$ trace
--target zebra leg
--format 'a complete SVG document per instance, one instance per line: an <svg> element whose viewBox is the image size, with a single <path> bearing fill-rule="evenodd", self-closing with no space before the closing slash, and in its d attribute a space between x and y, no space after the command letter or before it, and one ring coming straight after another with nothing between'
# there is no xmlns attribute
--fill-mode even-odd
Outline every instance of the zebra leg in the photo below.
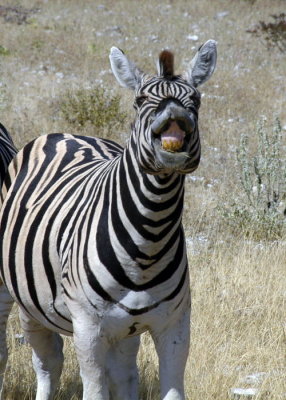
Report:
<svg viewBox="0 0 286 400"><path fill-rule="evenodd" d="M190 313L188 309L181 317L179 321L174 321L173 325L164 331L152 331L152 335L156 348L159 360L159 373L160 377L161 399L166 400L185 400L184 389L184 373L189 350L190 330Z"/></svg>
<svg viewBox="0 0 286 400"><path fill-rule="evenodd" d="M73 322L74 338L75 347L80 368L80 373L83 385L83 396L82 400L89 400L93 399L100 400L109 400L108 379L107 381L106 370L107 355L110 348L110 343L107 338L106 332L100 327L100 321L94 316L86 314L86 316L83 310L74 314Z"/></svg>
<svg viewBox="0 0 286 400"><path fill-rule="evenodd" d="M21 324L24 331L26 340L28 341L32 348L32 355L33 367L35 371L37 379L37 391L36 400L49 400L53 399L59 380L61 374L63 362L63 354L62 350L63 346L63 341L60 335L45 328L42 325L28 317L22 310L20 313Z"/></svg>
<svg viewBox="0 0 286 400"><path fill-rule="evenodd" d="M14 301L13 300L4 284L0 281L0 400L4 400L2 387L3 383L4 376L8 355L6 340L6 327L8 318Z"/></svg>
<svg viewBox="0 0 286 400"><path fill-rule="evenodd" d="M140 342L140 336L136 336L124 339L117 343L110 349L108 353L107 368L108 376L110 380L109 384L109 388L112 400L134 400L138 399L138 372L136 363L136 359Z"/></svg>

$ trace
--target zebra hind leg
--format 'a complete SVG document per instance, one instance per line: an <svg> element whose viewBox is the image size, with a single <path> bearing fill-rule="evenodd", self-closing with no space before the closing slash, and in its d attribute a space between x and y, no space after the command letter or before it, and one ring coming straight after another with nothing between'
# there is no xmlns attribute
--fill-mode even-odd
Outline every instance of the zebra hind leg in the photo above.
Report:
<svg viewBox="0 0 286 400"><path fill-rule="evenodd" d="M108 353L107 362L107 373L109 380L109 387L111 398L113 400L134 400L138 399L138 372L136 363L136 359L140 342L140 336L136 336L128 338L122 340L111 348Z"/></svg>
<svg viewBox="0 0 286 400"><path fill-rule="evenodd" d="M26 339L32 348L32 355L33 367L35 371L37 379L37 391L36 400L49 400L53 399L59 380L61 374L63 362L63 354L62 350L63 346L63 341L60 335L47 329L37 322L28 317L23 311L20 311L20 317L21 323Z"/></svg>
<svg viewBox="0 0 286 400"><path fill-rule="evenodd" d="M6 331L7 321L14 301L13 300L5 286L0 279L0 400L4 400L3 389L2 387L6 366L8 355L6 340Z"/></svg>

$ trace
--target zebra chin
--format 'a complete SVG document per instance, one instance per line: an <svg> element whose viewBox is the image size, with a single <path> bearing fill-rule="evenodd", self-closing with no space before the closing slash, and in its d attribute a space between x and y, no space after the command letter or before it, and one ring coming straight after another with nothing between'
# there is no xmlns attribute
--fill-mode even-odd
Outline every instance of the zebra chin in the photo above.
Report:
<svg viewBox="0 0 286 400"><path fill-rule="evenodd" d="M172 173L187 174L191 173L196 170L199 165L200 161L200 146L195 152L193 148L189 151L173 152L163 150L159 141L155 141L154 145L156 164L156 169L161 173Z"/></svg>
<svg viewBox="0 0 286 400"><path fill-rule="evenodd" d="M189 159L189 155L186 153L174 154L165 152L165 155L162 151L159 158L159 163L157 164L160 169L160 173L171 173L175 172L181 174L188 174L194 171L198 168L200 162L200 158L195 159L191 161Z"/></svg>

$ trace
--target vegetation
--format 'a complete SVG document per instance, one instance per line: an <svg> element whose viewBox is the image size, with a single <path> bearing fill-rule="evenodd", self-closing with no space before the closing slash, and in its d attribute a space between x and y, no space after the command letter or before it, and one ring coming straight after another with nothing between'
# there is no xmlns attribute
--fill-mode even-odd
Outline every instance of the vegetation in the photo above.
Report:
<svg viewBox="0 0 286 400"><path fill-rule="evenodd" d="M224 208L223 215L232 228L235 233L243 234L258 239L267 239L274 240L283 237L286 231L285 207L286 189L286 157L285 150L281 155L283 146L281 124L277 117L272 132L269 133L265 125L266 121L264 119L259 122L256 131L257 149L254 153L250 148L249 138L246 134L241 136L240 144L237 150L237 158L239 170L239 179L241 184L242 194L236 199L232 199L232 205Z"/></svg>
<svg viewBox="0 0 286 400"><path fill-rule="evenodd" d="M254 34L257 36L262 36L266 39L267 48L278 47L280 51L285 52L286 50L286 15L284 12L277 15L270 15L274 21L266 23L265 21L260 21L258 25L251 29L247 31Z"/></svg>
<svg viewBox="0 0 286 400"><path fill-rule="evenodd" d="M29 23L29 19L30 15L35 13L39 11L39 9L38 8L34 8L30 9L19 5L11 6L12 5L3 6L5 5L0 5L0 17L2 17L5 22L11 23L15 23L19 25Z"/></svg>
<svg viewBox="0 0 286 400"><path fill-rule="evenodd" d="M0 56L6 56L10 54L10 51L6 48L5 47L0 45Z"/></svg>
<svg viewBox="0 0 286 400"><path fill-rule="evenodd" d="M285 280L284 187L286 110L285 106L286 74L285 51L280 51L274 41L267 50L264 38L271 32L257 28L257 34L246 31L260 20L276 25L280 22L270 16L285 13L285 0L200 0L196 1L146 0L140 2L140 11L136 1L63 0L59 1L2 0L1 7L6 7L5 15L0 11L0 28L1 46L9 51L9 56L0 55L0 121L10 130L18 149L40 134L51 132L72 132L87 135L105 135L124 144L129 135L133 114L133 94L117 85L110 69L108 57L110 46L119 46L147 72L154 73L156 57L163 47L174 50L176 72L183 72L195 51L205 41L212 38L218 41L218 64L214 76L201 90L200 128L202 143L202 159L199 169L186 178L184 222L188 247L192 296L191 350L186 373L187 398L194 400L228 400L231 387L249 387L244 377L257 372L265 372L265 379L258 385L259 394L256 400L284 400L286 391L285 342ZM20 331L16 307L9 321L9 364L6 376L6 400L33 399L35 391L35 378L31 367L29 346L19 344L14 335ZM143 338L138 360L141 376L140 399L145 400L158 400L157 359L150 338L147 333ZM72 340L68 338L65 342L66 362L56 400L80 400L81 386ZM95 117L98 98L109 106L115 96L116 101L107 113L111 118L99 114L102 123L98 128ZM24 22L19 24L17 18L9 18L8 7L31 11ZM224 218L218 210L223 204L229 215ZM271 123L276 114L281 124ZM98 87L105 89L94 98ZM265 123L261 118L262 114L268 119ZM268 176L268 164L273 172Z"/></svg>
<svg viewBox="0 0 286 400"><path fill-rule="evenodd" d="M64 95L60 101L60 109L65 120L76 127L82 128L88 123L92 124L95 128L102 130L106 129L111 130L122 126L126 119L126 113L120 110L120 99L119 95L110 95L103 87L96 87L92 89L80 89L76 91L68 91L65 96Z"/></svg>

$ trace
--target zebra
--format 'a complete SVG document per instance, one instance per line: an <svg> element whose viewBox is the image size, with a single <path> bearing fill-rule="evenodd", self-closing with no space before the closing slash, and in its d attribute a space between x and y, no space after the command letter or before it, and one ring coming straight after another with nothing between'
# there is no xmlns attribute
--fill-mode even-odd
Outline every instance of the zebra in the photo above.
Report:
<svg viewBox="0 0 286 400"><path fill-rule="evenodd" d="M3 182L5 178L8 167L9 164L17 152L17 150L15 146L9 133L4 126L0 123L0 187L2 187Z"/></svg>
<svg viewBox="0 0 286 400"><path fill-rule="evenodd" d="M0 313L2 321L0 321L0 387L2 386L3 376L5 369L7 359L6 338L6 321L8 317L11 307L12 302L9 294L6 289L1 280L0 281ZM0 123L0 189L2 186L4 181L7 176L7 172L8 166L16 154L17 150L9 133L5 127ZM0 203L2 202L1 193L0 195ZM0 393L1 399L4 397ZM9 185L10 181L5 184Z"/></svg>
<svg viewBox="0 0 286 400"><path fill-rule="evenodd" d="M136 362L141 332L150 331L158 355L161 400L185 400L184 374L189 348L191 299L187 255L182 220L184 196L184 176L197 169L200 159L200 142L198 124L200 94L197 87L209 79L216 66L216 41L210 39L198 50L184 75L174 75L174 54L168 50L161 51L158 59L156 76L143 73L119 48L112 47L110 53L111 69L119 84L134 91L135 116L129 140L124 148L110 140L64 133L44 135L27 144L15 157L8 170L10 186L4 184L0 224L0 268L3 281L1 296L3 302L0 314L1 328L5 325L12 302L16 301L19 306L21 323L26 339L32 348L32 360L37 379L36 400L50 400L54 396L63 365L62 334L73 336L83 387L83 400L134 400L138 399L138 374ZM5 339L1 342L1 372L5 370L6 354Z"/></svg>

